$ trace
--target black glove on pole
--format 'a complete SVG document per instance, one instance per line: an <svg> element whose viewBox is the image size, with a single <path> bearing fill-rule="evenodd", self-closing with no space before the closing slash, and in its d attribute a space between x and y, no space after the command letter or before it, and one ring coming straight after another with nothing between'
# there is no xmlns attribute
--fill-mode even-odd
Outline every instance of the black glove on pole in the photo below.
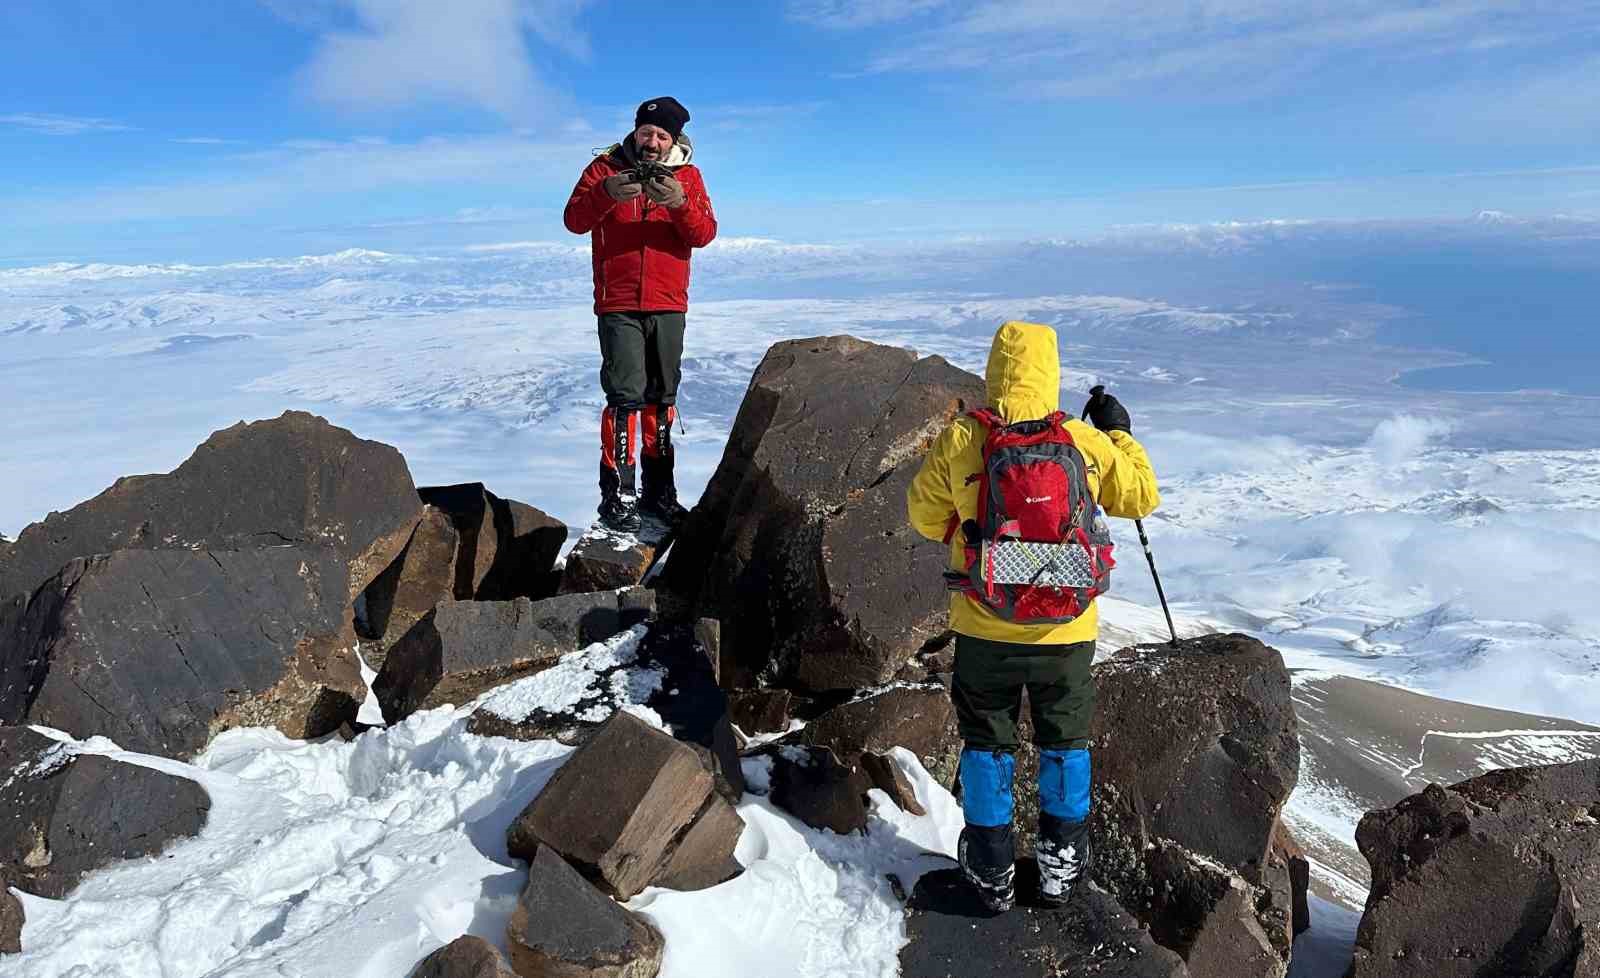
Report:
<svg viewBox="0 0 1600 978"><path fill-rule="evenodd" d="M1107 393L1102 384L1091 389L1091 396L1082 413L1097 428L1103 431L1119 430L1131 434L1131 419L1125 407L1113 396ZM1172 644L1176 645L1178 640L1168 605L1156 566L1151 546L1141 519L1135 519L1135 523L1141 545L1144 551L1169 629Z"/></svg>

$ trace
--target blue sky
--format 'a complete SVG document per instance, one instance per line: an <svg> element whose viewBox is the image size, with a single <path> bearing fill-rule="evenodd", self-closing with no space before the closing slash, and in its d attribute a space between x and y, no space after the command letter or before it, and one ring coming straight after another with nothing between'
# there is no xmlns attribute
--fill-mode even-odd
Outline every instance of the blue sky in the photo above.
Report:
<svg viewBox="0 0 1600 978"><path fill-rule="evenodd" d="M1464 217L1486 207L1521 214L1600 215L1600 3L1350 0L1282 4L1261 0L1012 0L993 3L893 0L670 4L599 0L8 0L0 19L0 260L219 260L364 247L409 251L508 240L563 240L558 211L590 152L625 133L638 100L669 92L683 101L725 233L809 241L978 236L1072 237L1123 224L1246 220Z"/></svg>

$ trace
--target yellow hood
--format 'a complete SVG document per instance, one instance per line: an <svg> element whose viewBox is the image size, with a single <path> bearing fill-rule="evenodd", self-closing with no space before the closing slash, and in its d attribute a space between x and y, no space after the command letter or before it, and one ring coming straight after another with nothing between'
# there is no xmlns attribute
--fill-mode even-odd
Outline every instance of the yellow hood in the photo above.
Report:
<svg viewBox="0 0 1600 978"><path fill-rule="evenodd" d="M1008 321L1000 327L994 338L986 369L987 402L1009 423L1045 417L1059 408L1060 375L1057 338L1054 330L1045 325L1018 321Z"/></svg>

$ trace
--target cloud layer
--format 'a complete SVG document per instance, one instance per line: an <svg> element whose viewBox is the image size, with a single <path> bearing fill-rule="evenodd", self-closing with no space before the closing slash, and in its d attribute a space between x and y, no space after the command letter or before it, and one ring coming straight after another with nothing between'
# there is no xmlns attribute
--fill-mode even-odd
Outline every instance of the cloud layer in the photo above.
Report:
<svg viewBox="0 0 1600 978"><path fill-rule="evenodd" d="M462 0L446 5L428 0L321 0L320 17L274 4L273 9L319 35L316 51L301 73L308 91L317 99L348 110L392 110L431 100L480 106L515 124L527 124L546 117L566 100L538 69L528 36L570 57L587 57L588 41L575 25L575 18L590 0Z"/></svg>
<svg viewBox="0 0 1600 978"><path fill-rule="evenodd" d="M74 136L98 132L121 132L134 131L135 127L100 118L87 118L45 113L19 113L0 116L0 126L11 126L50 136Z"/></svg>

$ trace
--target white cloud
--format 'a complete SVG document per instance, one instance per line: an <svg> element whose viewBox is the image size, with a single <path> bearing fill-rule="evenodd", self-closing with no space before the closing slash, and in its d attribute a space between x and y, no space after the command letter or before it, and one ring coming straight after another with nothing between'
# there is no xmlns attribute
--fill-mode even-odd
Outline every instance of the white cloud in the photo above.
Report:
<svg viewBox="0 0 1600 978"><path fill-rule="evenodd" d="M852 29L900 21L947 6L948 0L789 0L787 14L791 20L834 29Z"/></svg>
<svg viewBox="0 0 1600 978"><path fill-rule="evenodd" d="M1369 442L1369 446L1384 467L1394 468L1416 458L1432 442L1449 434L1455 428L1450 422L1439 419L1404 415L1397 415L1378 423Z"/></svg>
<svg viewBox="0 0 1600 978"><path fill-rule="evenodd" d="M20 223L90 223L232 216L270 212L289 203L345 193L442 185L455 187L516 186L529 195L560 195L561 202L593 151L595 134L579 133L543 141L514 135L432 138L416 142L292 140L266 150L227 154L206 172L165 183L116 183L59 197L0 199L0 207Z"/></svg>
<svg viewBox="0 0 1600 978"><path fill-rule="evenodd" d="M1499 144L1511 139L1533 139L1569 146L1577 133L1600 129L1600 54L1574 60L1552 61L1517 77L1497 77L1473 82L1443 93L1422 93L1399 104L1395 109L1433 136L1462 136ZM1466 128L1451 124L1458 119L1472 120Z"/></svg>
<svg viewBox="0 0 1600 978"><path fill-rule="evenodd" d="M547 116L567 100L540 75L527 39L530 34L545 46L581 59L589 55L588 41L574 21L591 0L461 0L445 5L432 0L318 0L310 12L271 2L268 6L290 21L319 35L316 52L302 71L302 80L314 98L350 110L395 109L430 100L476 105L517 123L531 123Z"/></svg>
<svg viewBox="0 0 1600 978"><path fill-rule="evenodd" d="M215 137L182 137L171 139L172 143L191 145L213 145L217 146L232 145L242 145L242 141Z"/></svg>
<svg viewBox="0 0 1600 978"><path fill-rule="evenodd" d="M871 72L985 70L1003 79L1016 95L1050 98L1098 97L1157 92L1216 97L1253 96L1309 77L1327 79L1323 66L1332 58L1349 56L1398 64L1459 56L1468 70L1493 53L1559 43L1600 27L1600 5L1588 0L1556 10L1535 0L1443 0L1425 5L1384 0L1312 0L1291 4L1261 0L988 0L913 34L897 33L866 66Z"/></svg>
<svg viewBox="0 0 1600 978"><path fill-rule="evenodd" d="M0 126L14 126L50 136L73 136L96 132L117 132L136 131L135 127L100 118L90 118L40 113L21 113L0 116Z"/></svg>

